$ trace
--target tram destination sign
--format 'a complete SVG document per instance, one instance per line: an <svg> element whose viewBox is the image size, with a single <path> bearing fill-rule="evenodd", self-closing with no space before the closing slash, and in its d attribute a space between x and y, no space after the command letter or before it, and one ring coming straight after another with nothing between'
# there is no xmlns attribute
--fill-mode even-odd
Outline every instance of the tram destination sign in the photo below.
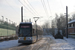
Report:
<svg viewBox="0 0 75 50"><path fill-rule="evenodd" d="M29 28L31 26L21 26L21 28Z"/></svg>

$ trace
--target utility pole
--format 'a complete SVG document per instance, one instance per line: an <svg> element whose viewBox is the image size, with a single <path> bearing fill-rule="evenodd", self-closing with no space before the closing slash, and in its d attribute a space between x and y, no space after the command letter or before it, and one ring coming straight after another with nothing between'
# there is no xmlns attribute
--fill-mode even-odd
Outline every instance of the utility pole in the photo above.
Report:
<svg viewBox="0 0 75 50"><path fill-rule="evenodd" d="M41 17L33 17L36 25L36 31L37 39L38 41L38 37L37 28L37 22L39 18L43 18Z"/></svg>
<svg viewBox="0 0 75 50"><path fill-rule="evenodd" d="M68 6L66 6L66 36L68 39Z"/></svg>
<svg viewBox="0 0 75 50"><path fill-rule="evenodd" d="M37 20L40 18L38 17L33 17L36 25L36 29L37 41L38 39L37 28Z"/></svg>
<svg viewBox="0 0 75 50"><path fill-rule="evenodd" d="M21 22L23 22L23 7L21 7Z"/></svg>

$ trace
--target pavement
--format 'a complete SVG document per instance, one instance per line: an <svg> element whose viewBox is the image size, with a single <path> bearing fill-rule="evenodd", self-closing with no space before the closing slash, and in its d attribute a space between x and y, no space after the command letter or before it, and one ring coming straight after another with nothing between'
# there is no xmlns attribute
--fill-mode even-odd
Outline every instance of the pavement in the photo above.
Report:
<svg viewBox="0 0 75 50"><path fill-rule="evenodd" d="M74 38L75 40L75 35L68 35L69 38Z"/></svg>

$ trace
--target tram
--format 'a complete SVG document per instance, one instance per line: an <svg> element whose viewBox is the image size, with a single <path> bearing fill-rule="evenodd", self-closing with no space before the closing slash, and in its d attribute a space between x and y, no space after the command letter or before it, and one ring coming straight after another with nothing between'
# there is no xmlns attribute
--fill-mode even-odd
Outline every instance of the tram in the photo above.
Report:
<svg viewBox="0 0 75 50"><path fill-rule="evenodd" d="M43 30L39 27L37 27L37 30L35 26L36 25L32 25L32 22L24 22L26 23L22 22L19 24L18 35L18 43L32 43L36 42L41 39L42 39Z"/></svg>

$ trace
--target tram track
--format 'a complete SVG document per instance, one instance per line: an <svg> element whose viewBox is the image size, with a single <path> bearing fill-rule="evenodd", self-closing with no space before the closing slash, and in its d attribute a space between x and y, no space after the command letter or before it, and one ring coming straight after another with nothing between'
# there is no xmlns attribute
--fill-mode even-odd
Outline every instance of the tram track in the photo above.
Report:
<svg viewBox="0 0 75 50"><path fill-rule="evenodd" d="M6 48L2 50L39 50L43 49L44 50L48 50L49 43L48 45L49 42L48 42L50 38L49 39L47 38L43 38L43 39L36 42L37 43L29 44L20 44L16 46L10 48Z"/></svg>
<svg viewBox="0 0 75 50"><path fill-rule="evenodd" d="M38 48L40 48L45 41L44 38L41 40L40 40L37 42L31 45L31 49L29 50L38 50Z"/></svg>
<svg viewBox="0 0 75 50"><path fill-rule="evenodd" d="M37 50L48 50L49 49L49 45L48 41L49 43L48 38L46 39L45 39L44 43L39 46L37 46L39 47L35 49ZM50 39L51 38L49 38L49 39Z"/></svg>

